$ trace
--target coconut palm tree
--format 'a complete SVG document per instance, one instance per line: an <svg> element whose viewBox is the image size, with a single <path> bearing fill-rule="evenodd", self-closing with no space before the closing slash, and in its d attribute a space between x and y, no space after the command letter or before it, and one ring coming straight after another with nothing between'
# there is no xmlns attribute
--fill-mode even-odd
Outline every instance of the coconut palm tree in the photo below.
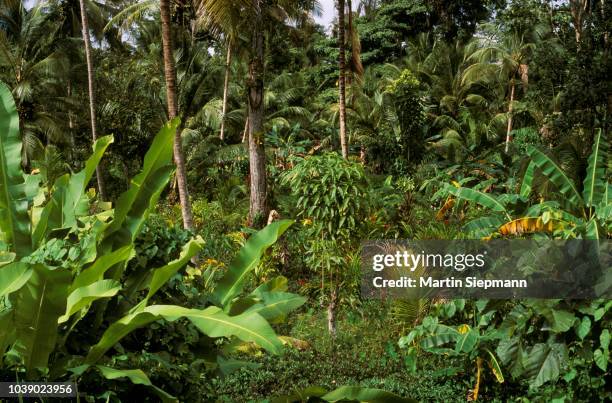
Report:
<svg viewBox="0 0 612 403"><path fill-rule="evenodd" d="M174 53L170 13L170 7L169 0L160 0L159 6L160 10L162 33L162 42L164 69L164 74L166 86L166 96L168 112L168 118L173 119L178 116L177 90L176 81L176 74L174 62ZM174 137L173 152L174 150L174 160L176 167L176 179L180 202L184 228L189 229L193 228L193 217L187 185L185 162L182 146L181 131L177 130Z"/></svg>
<svg viewBox="0 0 612 403"><path fill-rule="evenodd" d="M338 66L339 76L338 80L339 100L339 132L342 156L348 159L348 146L346 136L346 87L345 66L346 62L345 57L345 25L344 21L345 11L345 0L337 0L338 22L338 45L339 53Z"/></svg>
<svg viewBox="0 0 612 403"><path fill-rule="evenodd" d="M84 45L84 49L87 67L87 76L90 114L90 120L92 139L92 143L96 142L98 137L97 134L96 109L96 103L93 72L93 62L91 52L91 46L89 28L88 18L84 0L79 0L80 8L82 34ZM96 176L100 200L107 200L106 187L101 164L96 165Z"/></svg>
<svg viewBox="0 0 612 403"><path fill-rule="evenodd" d="M530 55L535 47L534 43L528 42L524 36L518 33L503 35L497 29L494 36L479 39L479 48L472 53L468 60L473 63L466 70L462 80L473 82L481 81L493 84L500 83L507 88L506 92L508 101L507 114L507 122L505 146L505 152L508 153L513 123L513 115L516 96L516 87L520 85L525 88L528 82L528 62Z"/></svg>

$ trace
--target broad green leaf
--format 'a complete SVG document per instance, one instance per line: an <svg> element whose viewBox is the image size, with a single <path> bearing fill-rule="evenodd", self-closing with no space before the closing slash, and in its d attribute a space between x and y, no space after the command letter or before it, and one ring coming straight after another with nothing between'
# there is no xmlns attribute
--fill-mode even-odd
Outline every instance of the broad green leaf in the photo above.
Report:
<svg viewBox="0 0 612 403"><path fill-rule="evenodd" d="M258 264L262 255L268 247L274 244L293 222L292 220L280 220L272 223L250 237L246 243L240 250L238 254L231 262L228 270L219 282L214 292L214 296L221 306L225 306L236 296L241 292L248 275Z"/></svg>
<svg viewBox="0 0 612 403"><path fill-rule="evenodd" d="M28 203L25 190L25 183L21 167L21 156L22 144L19 132L19 117L10 90L4 83L0 82L0 231L4 233L7 241L18 256L26 256L32 251L32 242L30 232L30 220L28 214Z"/></svg>
<svg viewBox="0 0 612 403"><path fill-rule="evenodd" d="M455 349L456 352L461 353L461 352L470 353L476 346L479 340L479 336L478 331L474 329L471 329L466 332L458 336Z"/></svg>
<svg viewBox="0 0 612 403"><path fill-rule="evenodd" d="M139 384L151 387L164 403L167 402L178 402L177 399L161 389L153 385L145 373L139 369L117 369L105 366L97 365L94 367L99 370L103 377L110 380L123 378L127 378L134 384Z"/></svg>
<svg viewBox="0 0 612 403"><path fill-rule="evenodd" d="M101 280L92 284L78 288L71 292L67 300L67 306L65 314L58 319L58 323L64 323L75 313L88 306L95 301L102 298L109 298L117 294L117 292L121 289L121 285L117 282L112 280Z"/></svg>
<svg viewBox="0 0 612 403"><path fill-rule="evenodd" d="M536 166L533 162L530 162L527 167L524 175L520 190L520 196L527 198L530 194L532 189L532 185Z"/></svg>
<svg viewBox="0 0 612 403"><path fill-rule="evenodd" d="M10 294L20 289L29 279L33 271L28 264L21 262L14 262L6 266L0 268L0 297Z"/></svg>
<svg viewBox="0 0 612 403"><path fill-rule="evenodd" d="M606 176L606 167L608 155L607 150L607 142L602 139L601 129L600 128L594 142L593 148L588 160L587 174L584 181L583 197L586 207L591 208L599 203L604 196L607 187Z"/></svg>
<svg viewBox="0 0 612 403"><path fill-rule="evenodd" d="M607 353L601 350L602 349L597 349L594 351L593 358L595 363L601 370L606 371L607 369L609 358L609 352Z"/></svg>
<svg viewBox="0 0 612 403"><path fill-rule="evenodd" d="M131 244L139 233L151 210L156 204L162 191L169 181L172 171L173 139L180 121L176 118L170 122L166 123L155 137L145 157L141 172L131 180L129 189L121 194L117 201L113 220L105 232L104 237L105 247L112 249Z"/></svg>
<svg viewBox="0 0 612 403"><path fill-rule="evenodd" d="M196 238L189 241L182 249L179 258L170 262L165 266L153 270L153 275L148 286L149 288L148 292L144 299L130 311L131 313L141 310L145 307L149 300L168 280L191 260L202 248L204 241L199 235Z"/></svg>
<svg viewBox="0 0 612 403"><path fill-rule="evenodd" d="M92 347L84 362L93 364L104 355L104 353L132 331L160 319L164 319L168 321L174 321L181 318L187 318L201 331L210 337L228 337L235 336L244 341L253 342L276 354L280 351L281 344L273 330L264 318L255 313L247 313L235 316L228 316L220 308L212 306L203 310L193 309L169 305L153 305L145 308L141 311L127 315L111 325L105 332L98 343Z"/></svg>
<svg viewBox="0 0 612 403"><path fill-rule="evenodd" d="M485 193L472 189L463 187L459 188L456 188L452 186L448 186L448 191L456 197L462 199L473 202L497 212L507 213L505 207L492 195Z"/></svg>
<svg viewBox="0 0 612 403"><path fill-rule="evenodd" d="M33 244L37 246L44 241L50 232L56 229L73 227L76 223L76 216L87 214L87 209L81 211L80 205L86 197L85 193L87 186L93 175L108 146L113 142L113 136L104 136L96 141L93 146L93 152L86 162L85 167L79 172L73 175L64 175L57 179L53 187L53 192L50 199L43 209L33 232Z"/></svg>
<svg viewBox="0 0 612 403"><path fill-rule="evenodd" d="M528 153L536 167L540 169L545 176L558 188L558 190L572 206L578 209L582 207L582 198L575 186L573 182L550 157L531 145L528 145Z"/></svg>
<svg viewBox="0 0 612 403"><path fill-rule="evenodd" d="M3 356L9 346L14 342L15 338L15 326L14 319L13 315L14 313L13 309L8 309L0 312L0 352Z"/></svg>
<svg viewBox="0 0 612 403"><path fill-rule="evenodd" d="M322 396L321 399L328 402L345 401L369 402L374 403L416 403L415 399L403 398L395 394L379 389L367 388L352 386L344 386Z"/></svg>
<svg viewBox="0 0 612 403"><path fill-rule="evenodd" d="M35 368L43 368L47 367L49 355L54 351L58 328L58 319L66 310L66 304L71 277L71 273L67 270L60 268L52 270L42 265L34 265L32 274L28 282L14 295L13 305L15 312L16 339L14 349L21 357L27 370L30 371Z"/></svg>
<svg viewBox="0 0 612 403"><path fill-rule="evenodd" d="M298 308L306 302L306 298L296 294L281 292L263 292L259 294L262 302L257 303L246 310L246 312L254 312L259 314L267 320L272 321L284 319L288 313Z"/></svg>
<svg viewBox="0 0 612 403"><path fill-rule="evenodd" d="M576 333L582 341L589 334L591 327L591 321L589 317L590 316L584 316L580 322L579 323L576 329Z"/></svg>
<svg viewBox="0 0 612 403"><path fill-rule="evenodd" d="M469 222L464 225L463 230L467 233L479 238L491 235L491 234L497 230L497 228L505 222L503 219L498 216L486 216L477 218Z"/></svg>
<svg viewBox="0 0 612 403"><path fill-rule="evenodd" d="M286 277L282 276L278 276L262 284L255 289L251 294L256 297L261 297L261 293L268 292L283 292L287 291L288 287L288 281Z"/></svg>
<svg viewBox="0 0 612 403"><path fill-rule="evenodd" d="M549 345L540 343L533 346L531 350L524 356L523 365L527 374L531 378L533 387L541 387L544 383L557 380L561 370L561 366L564 361L561 355L559 345Z"/></svg>
<svg viewBox="0 0 612 403"><path fill-rule="evenodd" d="M70 288L70 292L79 288L87 286L96 282L97 281L102 279L106 271L113 266L122 262L127 263L132 256L134 251L132 245L128 245L113 252L97 258L95 262L89 267L81 271L74 280Z"/></svg>

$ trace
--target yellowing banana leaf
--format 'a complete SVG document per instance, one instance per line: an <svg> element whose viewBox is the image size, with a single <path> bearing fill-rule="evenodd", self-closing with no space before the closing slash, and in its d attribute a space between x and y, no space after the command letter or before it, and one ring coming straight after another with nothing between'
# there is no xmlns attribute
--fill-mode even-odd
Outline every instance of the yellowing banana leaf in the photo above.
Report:
<svg viewBox="0 0 612 403"><path fill-rule="evenodd" d="M523 217L506 223L499 227L498 232L502 235L506 236L511 235L517 235L540 232L545 232L552 233L556 230L564 229L565 224L562 220L552 219L545 223L544 222L541 217Z"/></svg>

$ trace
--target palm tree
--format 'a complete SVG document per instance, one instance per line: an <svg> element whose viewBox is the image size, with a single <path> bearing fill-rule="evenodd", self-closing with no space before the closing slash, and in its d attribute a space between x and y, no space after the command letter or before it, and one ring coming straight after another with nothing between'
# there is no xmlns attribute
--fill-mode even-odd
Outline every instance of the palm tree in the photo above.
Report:
<svg viewBox="0 0 612 403"><path fill-rule="evenodd" d="M486 38L482 39L481 47L472 53L468 60L474 63L466 69L463 80L475 82L479 80L492 83L501 82L506 89L508 100L505 150L508 154L513 122L513 116L516 93L516 87L521 84L525 89L528 81L528 58L535 46L534 43L526 42L524 36L517 33L501 36L499 33L492 38Z"/></svg>
<svg viewBox="0 0 612 403"><path fill-rule="evenodd" d="M84 0L79 0L81 17L81 24L87 68L88 91L89 99L90 119L92 138L92 142L95 143L97 139L97 131L95 105L95 96L93 72L93 64L91 52L91 47L87 14ZM102 165L98 164L96 167L96 176L99 193L100 200L107 200L106 187L102 170Z"/></svg>
<svg viewBox="0 0 612 403"><path fill-rule="evenodd" d="M176 74L174 62L169 0L160 0L159 6L160 10L162 33L162 42L164 69L168 115L169 119L175 118L178 114L176 79ZM181 132L178 128L174 138L173 150L176 169L176 178L180 202L184 228L189 229L193 228L193 216L187 186L185 162L182 147Z"/></svg>
<svg viewBox="0 0 612 403"><path fill-rule="evenodd" d="M348 158L348 146L346 138L346 100L345 63L345 26L344 22L345 6L345 0L337 0L338 18L338 39L339 57L338 61L339 77L338 81L339 95L339 131L341 146L341 150L343 158Z"/></svg>

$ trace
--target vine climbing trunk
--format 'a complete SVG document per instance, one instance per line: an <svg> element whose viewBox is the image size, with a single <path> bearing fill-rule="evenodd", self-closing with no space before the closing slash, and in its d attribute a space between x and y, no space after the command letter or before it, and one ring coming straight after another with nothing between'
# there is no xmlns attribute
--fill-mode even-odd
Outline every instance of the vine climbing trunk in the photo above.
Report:
<svg viewBox="0 0 612 403"><path fill-rule="evenodd" d="M97 141L97 127L95 107L95 92L93 74L93 62L91 52L91 47L88 20L84 0L79 0L80 4L81 22L83 40L87 69L88 89L90 116L90 120L92 136L92 142ZM102 162L96 166L96 177L100 200L107 200L106 187L103 175L103 167Z"/></svg>
<svg viewBox="0 0 612 403"><path fill-rule="evenodd" d="M509 151L509 145L511 141L511 134L513 123L513 106L515 91L515 83L513 78L511 82L510 98L509 102L508 113L507 130L505 144L505 153L507 154Z"/></svg>
<svg viewBox="0 0 612 403"><path fill-rule="evenodd" d="M232 56L231 47L232 44L230 38L227 41L227 50L225 72L224 87L223 91L222 112L222 116L220 132L220 139L224 140L225 125L227 108L229 82L231 70L231 60Z"/></svg>
<svg viewBox="0 0 612 403"><path fill-rule="evenodd" d="M264 226L267 216L267 194L266 171L266 162L264 142L264 51L263 18L261 6L262 0L253 0L254 17L251 44L251 57L247 79L248 97L248 119L249 129L248 142L250 177L250 206L248 223L252 226L259 227Z"/></svg>
<svg viewBox="0 0 612 403"><path fill-rule="evenodd" d="M346 136L346 87L345 66L346 62L345 57L345 25L344 21L345 7L345 0L337 0L338 18L338 41L339 57L338 61L339 77L338 81L339 95L339 131L342 155L344 158L348 158L348 146Z"/></svg>
<svg viewBox="0 0 612 403"><path fill-rule="evenodd" d="M164 70L166 89L166 94L169 120L178 116L176 77L174 62L169 0L160 0L160 10L162 34L162 43ZM185 162L182 147L181 132L180 128L175 132L173 147L174 159L176 167L176 181L178 189L184 228L189 229L193 228L193 218L187 186Z"/></svg>

